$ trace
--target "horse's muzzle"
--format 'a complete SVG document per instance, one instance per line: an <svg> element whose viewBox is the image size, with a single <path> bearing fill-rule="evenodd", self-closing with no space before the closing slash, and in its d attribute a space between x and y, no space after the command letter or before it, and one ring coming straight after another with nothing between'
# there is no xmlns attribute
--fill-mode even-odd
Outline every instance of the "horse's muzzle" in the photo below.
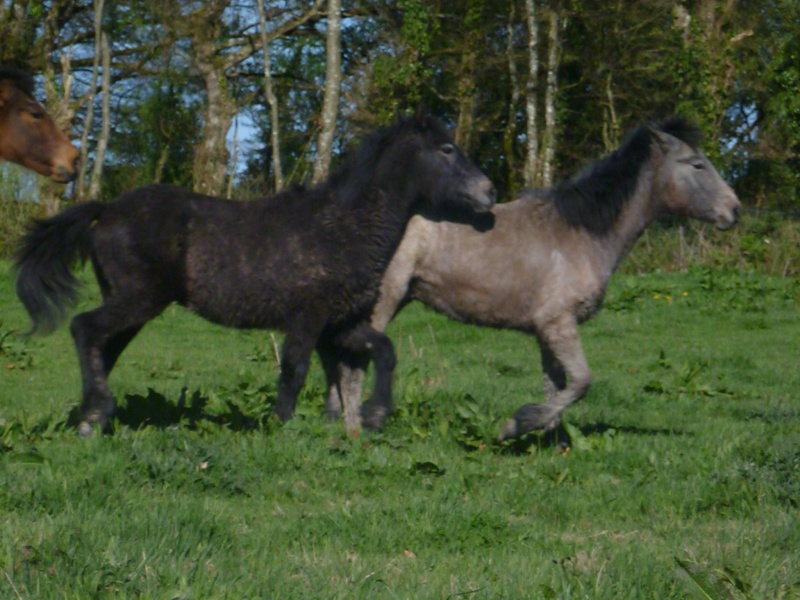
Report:
<svg viewBox="0 0 800 600"><path fill-rule="evenodd" d="M53 167L51 173L51 179L56 182L61 183L66 183L70 182L76 178L79 170L79 158L76 157L71 164L58 164Z"/></svg>
<svg viewBox="0 0 800 600"><path fill-rule="evenodd" d="M468 186L467 194L471 200L471 204L474 210L478 212L486 212L492 209L496 203L497 197L497 193L495 188L491 181L486 177L482 177Z"/></svg>
<svg viewBox="0 0 800 600"><path fill-rule="evenodd" d="M740 202L737 197L733 197L722 210L716 215L715 224L716 227L721 230L726 230L734 226L740 220L742 208Z"/></svg>

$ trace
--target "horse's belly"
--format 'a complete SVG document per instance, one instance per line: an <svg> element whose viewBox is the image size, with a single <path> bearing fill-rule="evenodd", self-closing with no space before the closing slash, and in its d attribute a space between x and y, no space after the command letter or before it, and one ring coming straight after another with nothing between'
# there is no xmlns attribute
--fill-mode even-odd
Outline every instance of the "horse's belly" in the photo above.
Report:
<svg viewBox="0 0 800 600"><path fill-rule="evenodd" d="M248 294L246 290L216 288L197 291L185 302L185 306L191 311L207 320L224 326L245 329L284 329L286 322L286 311L275 305L269 297L258 295Z"/></svg>
<svg viewBox="0 0 800 600"><path fill-rule="evenodd" d="M452 318L463 322L488 326L516 328L525 326L525 315L529 313L530 298L528 293L504 293L498 289L487 289L473 285L432 285L426 282L418 282L412 288L411 297Z"/></svg>

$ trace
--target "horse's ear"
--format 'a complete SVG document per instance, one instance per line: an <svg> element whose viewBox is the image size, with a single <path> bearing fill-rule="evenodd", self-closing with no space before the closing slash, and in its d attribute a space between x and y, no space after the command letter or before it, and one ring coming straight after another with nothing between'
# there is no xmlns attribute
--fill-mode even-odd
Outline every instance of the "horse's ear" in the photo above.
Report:
<svg viewBox="0 0 800 600"><path fill-rule="evenodd" d="M427 126L428 116L428 110L426 106L421 103L416 109L413 116L414 122L418 128L425 130Z"/></svg>
<svg viewBox="0 0 800 600"><path fill-rule="evenodd" d="M659 150L663 154L667 154L675 145L677 141L675 137L656 128L647 125L648 132L653 143Z"/></svg>

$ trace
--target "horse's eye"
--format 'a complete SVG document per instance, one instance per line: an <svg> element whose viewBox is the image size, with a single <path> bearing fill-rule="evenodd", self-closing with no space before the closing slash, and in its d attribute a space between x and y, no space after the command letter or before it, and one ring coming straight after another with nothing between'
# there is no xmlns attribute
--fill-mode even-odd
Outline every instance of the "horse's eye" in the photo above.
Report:
<svg viewBox="0 0 800 600"><path fill-rule="evenodd" d="M704 169L704 165L703 163L698 161L699 162L693 162L692 165L695 169L700 170Z"/></svg>
<svg viewBox="0 0 800 600"><path fill-rule="evenodd" d="M454 145L450 143L446 143L441 145L440 150L443 154L448 155L453 153L455 149Z"/></svg>

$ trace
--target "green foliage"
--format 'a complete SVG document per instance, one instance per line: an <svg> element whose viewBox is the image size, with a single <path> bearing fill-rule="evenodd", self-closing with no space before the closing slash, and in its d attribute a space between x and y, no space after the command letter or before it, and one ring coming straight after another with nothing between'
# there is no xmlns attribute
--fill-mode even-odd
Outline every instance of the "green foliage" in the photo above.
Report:
<svg viewBox="0 0 800 600"><path fill-rule="evenodd" d="M746 214L734 229L722 232L696 222L655 224L646 231L620 266L621 272L634 273L647 273L655 271L684 271L694 266L714 269L751 271L780 276L795 276L800 274L800 255L796 252L800 239L800 223L777 213Z"/></svg>
<svg viewBox="0 0 800 600"><path fill-rule="evenodd" d="M4 162L0 164L0 257L11 256L16 248L19 237L30 219L43 216L43 206L35 201L37 197L36 183L38 176L18 165Z"/></svg>
<svg viewBox="0 0 800 600"><path fill-rule="evenodd" d="M733 597L733 589L745 594L749 586L733 573L725 569L715 572L710 572L700 566L679 558L674 557L678 566L677 573L686 584L686 587L691 596L700 600L727 600Z"/></svg>
<svg viewBox="0 0 800 600"><path fill-rule="evenodd" d="M134 187L157 181L191 187L195 145L199 142L200 135L199 104L188 99L179 82L158 82L150 88L145 88L140 96L140 104L127 107L117 116L119 123L109 142L109 149L116 161L107 167L103 188L105 196L110 199Z"/></svg>
<svg viewBox="0 0 800 600"><path fill-rule="evenodd" d="M433 38L438 34L439 22L433 13L433 7L418 0L403 0L397 3L402 19L397 42L397 52L393 54L386 53L376 56L372 63L372 84L374 88L373 94L380 99L376 116L378 122L385 124L394 120L399 110L415 106L422 101L424 89L427 79L433 74L433 67L428 59Z"/></svg>
<svg viewBox="0 0 800 600"><path fill-rule="evenodd" d="M9 369L25 369L33 365L33 355L30 349L31 345L27 338L22 338L13 330L8 330L3 327L2 321L0 321L0 359L4 364L4 368Z"/></svg>
<svg viewBox="0 0 800 600"><path fill-rule="evenodd" d="M18 244L19 237L23 232L27 223L33 218L39 218L43 216L43 206L35 202L10 200L11 201L0 199L0 257L12 256Z"/></svg>

